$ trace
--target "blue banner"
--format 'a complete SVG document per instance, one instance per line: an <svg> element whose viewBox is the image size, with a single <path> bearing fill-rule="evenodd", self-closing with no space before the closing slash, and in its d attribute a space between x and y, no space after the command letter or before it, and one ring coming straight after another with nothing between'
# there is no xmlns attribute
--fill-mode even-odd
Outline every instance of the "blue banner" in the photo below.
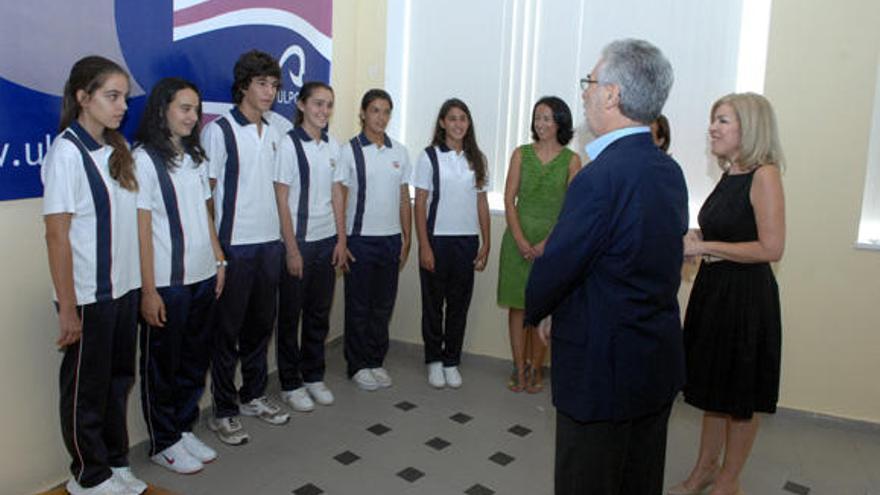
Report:
<svg viewBox="0 0 880 495"><path fill-rule="evenodd" d="M59 2L55 0L29 0L25 2L3 2L0 6L0 29L4 39L0 47L0 201L42 196L39 165L57 131L63 86L73 62L84 56L96 53L114 60L128 70L132 78L131 96L128 113L122 128L129 137L137 126L147 93L159 79L169 76L183 77L194 82L202 93L204 111L209 118L231 106L232 68L240 54L253 48L265 51L278 59L282 69L282 83L273 110L290 120L295 112L295 97L304 82L314 80L329 82L332 53L332 0L80 0L76 2Z"/></svg>

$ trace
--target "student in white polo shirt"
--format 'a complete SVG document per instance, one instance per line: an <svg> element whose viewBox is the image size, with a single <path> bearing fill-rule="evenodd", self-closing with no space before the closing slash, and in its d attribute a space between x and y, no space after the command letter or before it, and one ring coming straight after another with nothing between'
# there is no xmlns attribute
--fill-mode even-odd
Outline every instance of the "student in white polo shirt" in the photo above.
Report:
<svg viewBox="0 0 880 495"><path fill-rule="evenodd" d="M348 247L354 260L345 276L345 330L344 347L348 375L361 389L370 391L391 386L392 381L383 364L389 345L389 324L397 294L399 269L403 266L409 253L412 225L409 188L411 169L406 148L385 134L393 106L390 95L382 89L371 89L362 96L360 115L362 132L342 147L340 165L345 173L343 184L347 189L346 225L348 236Z"/></svg>
<svg viewBox="0 0 880 495"><path fill-rule="evenodd" d="M134 477L128 466L127 397L134 380L140 278L138 263L136 194L138 186L133 161L124 137L117 130L127 109L126 99L130 88L129 76L119 65L102 57L88 56L75 63L65 84L60 123L61 133L50 147L41 170L44 192L43 212L45 220L48 256L59 320L60 334L56 344L64 351L60 372L60 413L62 436L72 460L70 467L72 476L65 487L72 495L136 494L146 490L146 484Z"/></svg>
<svg viewBox="0 0 880 495"><path fill-rule="evenodd" d="M335 398L324 382L325 364L324 349L336 279L335 267L344 268L348 259L344 221L344 193L341 184L343 170L338 164L339 146L335 139L327 134L326 129L333 110L334 94L330 85L314 81L303 84L298 96L295 126L282 140L280 157L274 179L279 218L286 253L279 292L280 305L277 334L277 360L282 399L296 411L305 412L314 410L314 402L324 405L331 405Z"/></svg>
<svg viewBox="0 0 880 495"><path fill-rule="evenodd" d="M204 464L215 459L218 455L193 434L192 428L199 415L199 401L203 392L211 355L212 337L210 317L214 301L222 292L225 275L225 261L207 205L211 198L205 153L200 143L198 126L202 115L200 94L192 83L178 78L165 78L157 83L147 100L136 137L139 145L134 152L138 181L138 219L142 283L141 302L142 316L140 366L142 408L149 436L149 454L152 461L174 472L188 474L200 471Z"/></svg>
<svg viewBox="0 0 880 495"><path fill-rule="evenodd" d="M267 349L275 322L277 291L282 253L272 179L282 137L262 116L273 104L279 83L280 69L276 60L266 53L253 50L242 55L235 64L232 91L235 106L205 127L201 139L209 161L209 176L213 187L215 220L219 239L227 261L224 290L215 306L214 347L211 366L214 416L208 423L223 443L241 445L250 439L238 418L239 414L257 417L272 425L286 424L290 415L265 395L267 380ZM235 380L236 363L241 359L242 387L236 391Z"/></svg>
<svg viewBox="0 0 880 495"><path fill-rule="evenodd" d="M461 386L462 382L459 366L468 310L473 290L474 270L481 271L485 268L490 247L490 223L487 196L488 173L485 157L478 147L470 111L463 101L454 98L444 102L437 117L432 144L421 153L415 167L413 184L416 188L415 221L419 243L420 276L423 308L422 327L429 384L437 388Z"/></svg>

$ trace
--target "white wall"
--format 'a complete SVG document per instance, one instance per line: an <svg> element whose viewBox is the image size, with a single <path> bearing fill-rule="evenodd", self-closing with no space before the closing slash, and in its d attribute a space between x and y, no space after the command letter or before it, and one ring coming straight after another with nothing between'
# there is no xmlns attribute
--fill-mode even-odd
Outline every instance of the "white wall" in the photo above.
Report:
<svg viewBox="0 0 880 495"><path fill-rule="evenodd" d="M579 152L585 142L579 80L591 71L603 46L613 39L635 37L649 40L662 49L674 67L676 80L665 110L672 124L672 152L683 166L691 194L692 219L719 177L719 170L708 157L706 134L709 106L717 97L736 90L740 50L740 22L743 6L742 0L705 1L697 0L620 0L612 7L594 0L559 2L536 0L504 0L425 2L390 0L389 39L397 43L387 46L386 82L399 101L390 131L405 141L415 155L430 139L439 106L447 97L460 97L471 107L478 139L492 169L492 182L495 190L502 193L508 157L516 146L529 141L530 110L539 97L554 94L568 102L581 138L572 144ZM766 40L766 29L747 36Z"/></svg>

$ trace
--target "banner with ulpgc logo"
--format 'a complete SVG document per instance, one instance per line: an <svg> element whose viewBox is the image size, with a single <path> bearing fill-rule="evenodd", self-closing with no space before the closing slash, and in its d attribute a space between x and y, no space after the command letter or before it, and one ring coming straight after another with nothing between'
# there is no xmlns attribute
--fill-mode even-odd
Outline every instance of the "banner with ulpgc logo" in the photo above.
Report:
<svg viewBox="0 0 880 495"><path fill-rule="evenodd" d="M84 55L97 54L112 59L128 70L132 77L131 97L123 131L130 137L136 127L148 92L157 81L166 76L177 76L192 80L201 90L206 114L218 114L231 105L232 68L241 53L254 49L265 51L281 61L282 82L273 111L291 120L295 110L295 98L304 82L315 80L329 82L332 53L332 0L79 0L72 2L57 0L29 0L0 2L0 144L0 201L42 196L39 167L51 141L57 133L63 86L73 63Z"/></svg>

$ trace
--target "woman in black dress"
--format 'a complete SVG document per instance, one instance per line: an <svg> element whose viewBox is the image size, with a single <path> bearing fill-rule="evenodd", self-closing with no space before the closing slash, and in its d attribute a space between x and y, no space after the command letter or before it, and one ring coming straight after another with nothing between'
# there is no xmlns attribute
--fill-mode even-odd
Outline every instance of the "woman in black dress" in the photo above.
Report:
<svg viewBox="0 0 880 495"><path fill-rule="evenodd" d="M686 312L684 334L687 364L686 402L705 411L697 463L687 479L670 489L668 493L680 495L701 493L712 484L711 495L740 494L739 477L756 436L759 422L755 412L774 413L778 397L781 347L781 327L778 288L769 263L781 259L785 237L784 202L780 173L783 159L772 106L762 95L747 93L726 95L713 105L709 130L712 152L725 172L699 212L700 231L689 231L684 240L686 256L703 257Z"/></svg>

